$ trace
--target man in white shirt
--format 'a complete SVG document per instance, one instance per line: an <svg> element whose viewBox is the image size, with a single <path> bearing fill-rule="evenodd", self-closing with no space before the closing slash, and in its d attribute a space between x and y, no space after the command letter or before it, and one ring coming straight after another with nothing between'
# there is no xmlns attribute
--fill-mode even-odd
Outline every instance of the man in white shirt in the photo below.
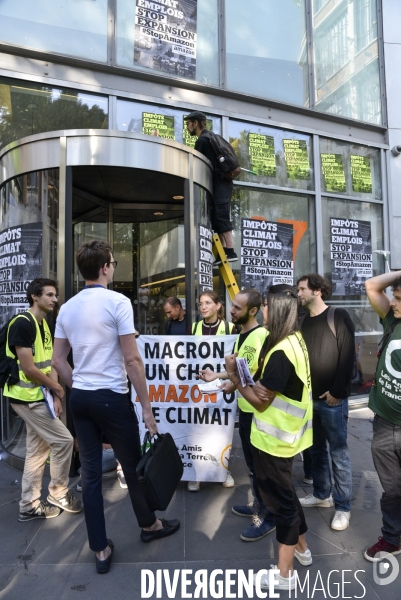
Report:
<svg viewBox="0 0 401 600"><path fill-rule="evenodd" d="M141 457L138 421L133 405L128 399L127 375L134 386L141 405L145 424L151 435L157 434L157 427L151 408L147 391L143 363L136 345L132 306L128 298L106 288L112 281L117 262L113 260L112 249L105 241L91 241L82 245L76 257L78 267L86 282L85 288L61 307L56 326L54 350L52 363L67 386L71 388L70 406L78 439L82 469L82 486L85 517L90 548L96 553L96 568L98 573L107 573L110 567L114 547L112 541L106 537L101 478L102 474L102 434L104 433L119 459L124 472L132 503L141 531L141 540L147 542L173 534L179 527L179 520L157 519L146 503L137 480L136 467ZM71 348L73 352L74 370L68 365L67 357Z"/></svg>

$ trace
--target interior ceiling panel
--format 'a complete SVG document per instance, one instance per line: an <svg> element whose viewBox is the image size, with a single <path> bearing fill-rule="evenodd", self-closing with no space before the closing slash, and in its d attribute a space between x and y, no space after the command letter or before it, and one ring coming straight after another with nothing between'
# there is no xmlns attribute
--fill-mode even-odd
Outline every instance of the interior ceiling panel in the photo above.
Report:
<svg viewBox="0 0 401 600"><path fill-rule="evenodd" d="M166 203L177 203L173 196L184 195L184 181L178 177L163 173L153 171L115 167L84 166L86 167L73 167L73 187L110 202Z"/></svg>

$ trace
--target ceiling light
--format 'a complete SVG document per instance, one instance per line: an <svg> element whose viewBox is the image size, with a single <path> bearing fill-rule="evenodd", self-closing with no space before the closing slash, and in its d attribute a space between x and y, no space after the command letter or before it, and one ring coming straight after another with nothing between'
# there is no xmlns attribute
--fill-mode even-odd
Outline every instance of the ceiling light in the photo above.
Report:
<svg viewBox="0 0 401 600"><path fill-rule="evenodd" d="M155 216L163 216L164 213L159 211L157 211L153 213Z"/></svg>
<svg viewBox="0 0 401 600"><path fill-rule="evenodd" d="M184 196L180 195L177 195L173 196L173 199L176 200L183 200L184 198Z"/></svg>

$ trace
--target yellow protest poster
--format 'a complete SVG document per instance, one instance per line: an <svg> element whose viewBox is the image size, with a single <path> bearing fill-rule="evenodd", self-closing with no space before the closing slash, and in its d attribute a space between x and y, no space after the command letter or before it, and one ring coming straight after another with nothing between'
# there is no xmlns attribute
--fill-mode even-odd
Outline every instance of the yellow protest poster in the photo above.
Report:
<svg viewBox="0 0 401 600"><path fill-rule="evenodd" d="M142 115L142 134L150 135L167 139L175 140L174 123L174 116L167 116L153 113L143 112Z"/></svg>
<svg viewBox="0 0 401 600"><path fill-rule="evenodd" d="M310 179L310 168L306 140L287 139L283 139L284 153L288 178L291 179Z"/></svg>
<svg viewBox="0 0 401 600"><path fill-rule="evenodd" d="M323 175L325 184L325 188L327 192L346 192L346 185L344 168L341 155L339 154L321 154L321 162Z"/></svg>
<svg viewBox="0 0 401 600"><path fill-rule="evenodd" d="M353 191L365 193L372 193L372 178L371 167L369 158L357 155L351 155L351 167L352 187Z"/></svg>
<svg viewBox="0 0 401 600"><path fill-rule="evenodd" d="M275 177L276 175L276 163L274 143L274 138L271 136L254 133L248 133L248 146L250 165L251 170L255 172L260 176Z"/></svg>

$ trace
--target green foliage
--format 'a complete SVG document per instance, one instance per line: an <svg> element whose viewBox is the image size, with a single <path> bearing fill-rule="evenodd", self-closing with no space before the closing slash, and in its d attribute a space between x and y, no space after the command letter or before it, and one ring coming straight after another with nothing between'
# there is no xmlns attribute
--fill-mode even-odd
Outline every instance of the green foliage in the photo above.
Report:
<svg viewBox="0 0 401 600"><path fill-rule="evenodd" d="M70 129L107 128L107 115L97 104L90 108L78 96L78 92L68 91L68 98L63 98L63 94L58 98L52 99L52 89L44 86L30 93L24 89L15 91L14 87L10 86L11 93L7 96L10 100L7 104L3 101L0 107L0 148L14 141L29 135L50 131Z"/></svg>

